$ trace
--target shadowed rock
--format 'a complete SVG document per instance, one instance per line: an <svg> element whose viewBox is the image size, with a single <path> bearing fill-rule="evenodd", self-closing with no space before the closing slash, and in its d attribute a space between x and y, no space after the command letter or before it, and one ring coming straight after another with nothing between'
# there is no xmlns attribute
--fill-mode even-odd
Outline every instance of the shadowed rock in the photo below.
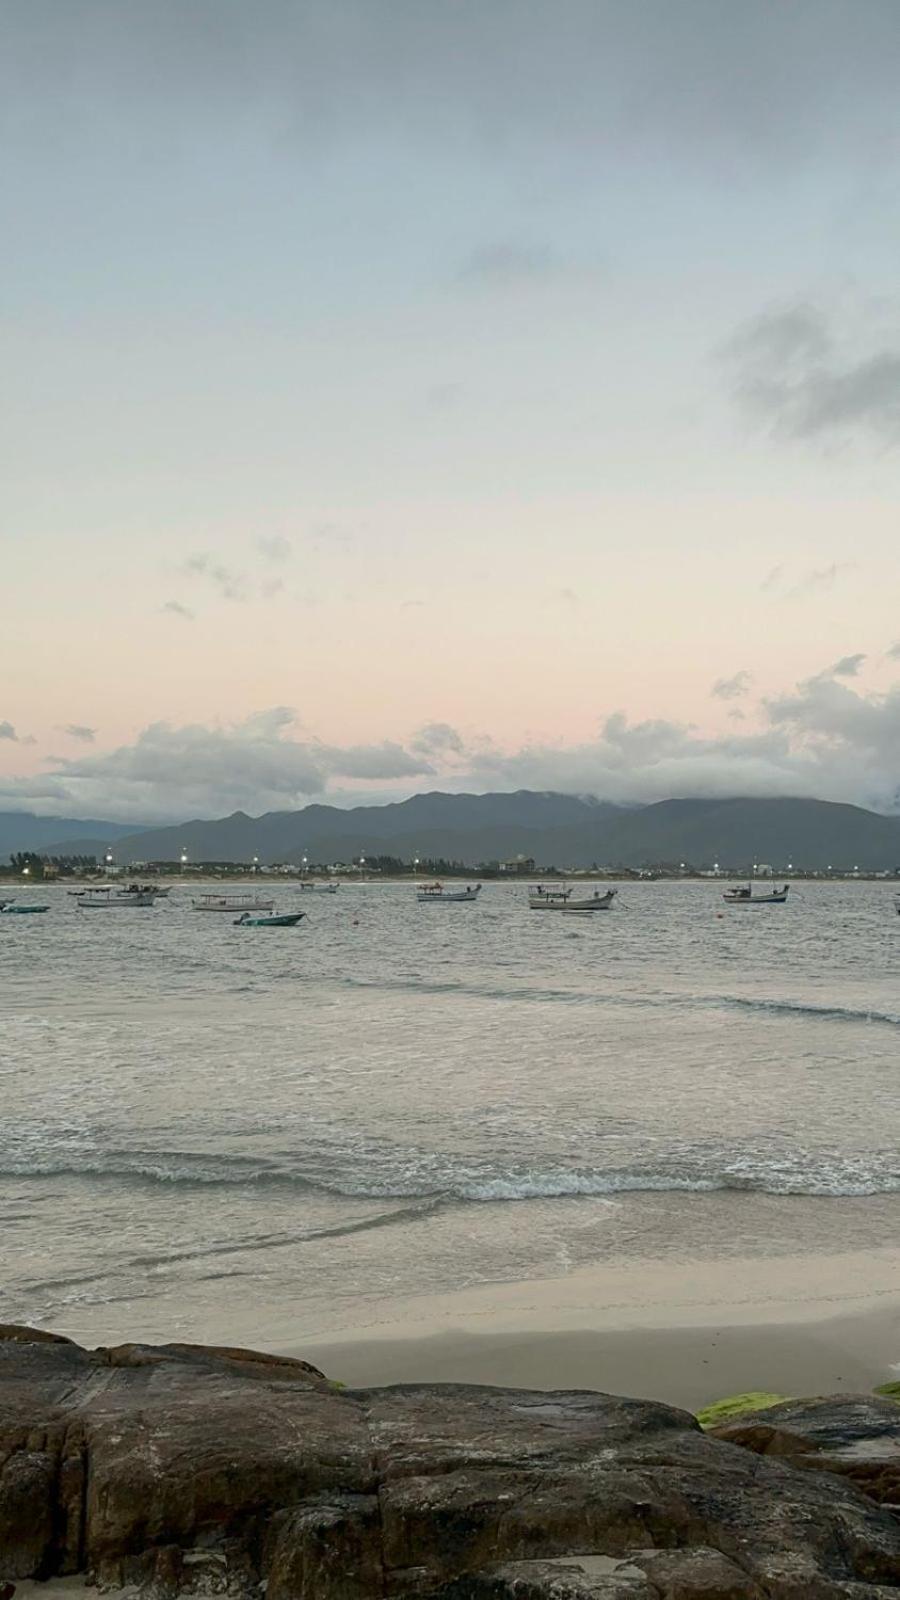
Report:
<svg viewBox="0 0 900 1600"><path fill-rule="evenodd" d="M534 1392L448 1385L337 1392L307 1364L230 1349L132 1346L90 1352L70 1343L31 1340L20 1330L0 1343L0 1578L86 1572L101 1583L146 1586L163 1595L186 1591L254 1596L264 1579L270 1600L627 1600L871 1600L900 1592L900 1525L843 1479L803 1472L703 1435L692 1417L666 1406L586 1392Z"/></svg>

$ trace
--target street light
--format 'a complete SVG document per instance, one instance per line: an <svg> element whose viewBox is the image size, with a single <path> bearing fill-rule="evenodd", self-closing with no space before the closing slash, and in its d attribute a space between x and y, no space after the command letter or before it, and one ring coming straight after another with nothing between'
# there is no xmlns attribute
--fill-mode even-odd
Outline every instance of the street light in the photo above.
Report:
<svg viewBox="0 0 900 1600"><path fill-rule="evenodd" d="M180 856L180 864L182 872L184 871L188 863L188 854L186 848L182 848Z"/></svg>
<svg viewBox="0 0 900 1600"><path fill-rule="evenodd" d="M414 875L418 875L419 862L419 858L416 854L413 861L413 867Z"/></svg>

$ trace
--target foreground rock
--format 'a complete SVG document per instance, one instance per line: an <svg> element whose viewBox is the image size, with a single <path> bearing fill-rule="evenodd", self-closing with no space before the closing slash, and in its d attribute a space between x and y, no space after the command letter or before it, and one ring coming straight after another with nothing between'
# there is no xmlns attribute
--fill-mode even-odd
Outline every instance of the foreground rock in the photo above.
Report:
<svg viewBox="0 0 900 1600"><path fill-rule="evenodd" d="M786 1401L710 1430L714 1436L768 1457L777 1457L803 1469L839 1474L850 1479L875 1501L900 1508L900 1406L895 1401L874 1395L855 1396Z"/></svg>
<svg viewBox="0 0 900 1600"><path fill-rule="evenodd" d="M582 1392L541 1393L445 1385L337 1393L311 1366L240 1351L134 1346L96 1352L17 1333L0 1339L0 1579L85 1572L100 1583L145 1585L162 1594L184 1591L254 1595L265 1580L269 1600L707 1600L870 1600L900 1594L900 1524L843 1479L804 1472L705 1436L691 1417L665 1406Z"/></svg>

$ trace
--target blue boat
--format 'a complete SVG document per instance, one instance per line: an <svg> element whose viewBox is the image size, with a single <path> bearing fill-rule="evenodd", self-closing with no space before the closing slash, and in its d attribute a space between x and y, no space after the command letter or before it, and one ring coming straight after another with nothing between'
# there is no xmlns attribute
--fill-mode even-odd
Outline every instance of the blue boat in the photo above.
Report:
<svg viewBox="0 0 900 1600"><path fill-rule="evenodd" d="M10 902L0 906L0 914L7 915L17 914L21 915L46 913L49 909L49 904L23 904L15 902Z"/></svg>

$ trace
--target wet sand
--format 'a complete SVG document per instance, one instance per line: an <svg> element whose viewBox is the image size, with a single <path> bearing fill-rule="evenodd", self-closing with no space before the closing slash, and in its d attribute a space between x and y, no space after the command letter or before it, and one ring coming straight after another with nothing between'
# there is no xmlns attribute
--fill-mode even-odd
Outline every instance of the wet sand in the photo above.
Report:
<svg viewBox="0 0 900 1600"><path fill-rule="evenodd" d="M576 1273L563 1280L501 1286L394 1307L390 1319L327 1340L305 1341L296 1351L348 1386L427 1381L503 1384L539 1388L590 1388L662 1400L694 1410L715 1399L750 1390L769 1390L790 1395L863 1391L897 1377L900 1364L900 1253L888 1250L861 1254L696 1264L646 1263L633 1267Z"/></svg>

